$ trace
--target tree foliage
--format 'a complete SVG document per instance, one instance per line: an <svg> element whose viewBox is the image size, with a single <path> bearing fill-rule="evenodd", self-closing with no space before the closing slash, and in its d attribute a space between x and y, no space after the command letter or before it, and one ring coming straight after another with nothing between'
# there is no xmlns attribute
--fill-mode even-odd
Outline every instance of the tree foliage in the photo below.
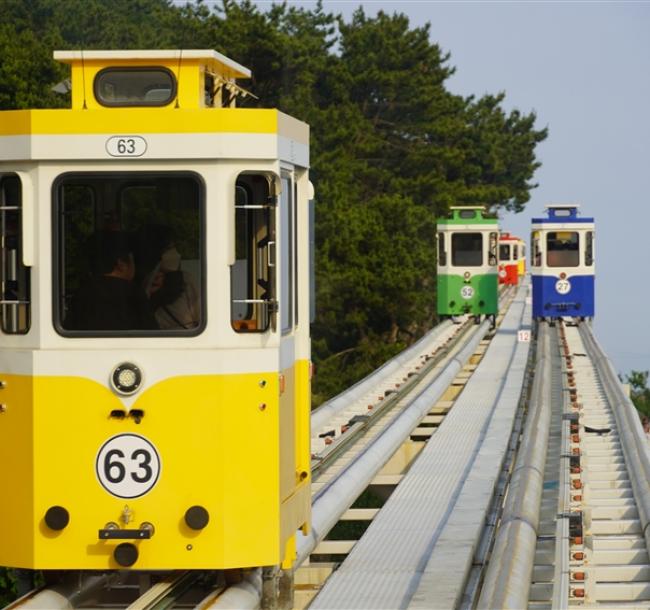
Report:
<svg viewBox="0 0 650 610"><path fill-rule="evenodd" d="M535 127L536 114L504 109L505 94L463 97L450 92L445 84L454 71L449 55L431 40L429 26L413 28L404 14L368 16L360 7L348 22L318 5L309 10L282 3L264 12L248 0L225 0L217 7L198 0L182 6L163 0L0 0L0 109L68 106L70 100L51 89L68 75L68 67L52 61L53 49L213 48L252 69L253 80L242 84L260 99L248 98L248 104L280 109L311 124L311 176L316 192L317 318L312 328L313 356L319 371L314 384L316 402L336 393L417 338L435 322L435 217L444 213L450 205L475 204L521 211L529 199L535 171L539 166L534 150L548 133ZM0 589L10 586L5 574L0 574Z"/></svg>
<svg viewBox="0 0 650 610"><path fill-rule="evenodd" d="M546 136L546 129L535 129L536 114L504 110L505 93L466 98L449 92L445 83L454 71L449 58L431 39L429 26L413 28L404 14L368 16L360 7L348 22L319 5L309 10L282 3L264 12L248 0L224 0L217 7L198 1L181 6L161 0L0 0L3 18L0 28L0 108L54 107L68 105L68 99L51 91L53 86L65 77L67 68L51 60L53 48L214 48L252 69L253 81L244 85L259 97L248 104L279 108L309 123L312 129L312 176L317 196L317 320L313 327L314 359L323 366L314 386L319 396L334 393L418 336L435 322L435 254L432 247L436 218L454 204L476 204L521 211L529 199L537 166L535 148Z"/></svg>
<svg viewBox="0 0 650 610"><path fill-rule="evenodd" d="M630 397L637 410L643 415L650 417L650 389L648 386L649 371L639 371L633 370L626 375L624 381L630 385Z"/></svg>

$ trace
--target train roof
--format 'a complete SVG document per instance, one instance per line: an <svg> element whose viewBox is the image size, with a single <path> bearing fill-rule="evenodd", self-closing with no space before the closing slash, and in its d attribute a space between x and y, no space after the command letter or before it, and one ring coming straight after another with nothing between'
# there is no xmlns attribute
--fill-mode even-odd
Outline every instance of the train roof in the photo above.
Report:
<svg viewBox="0 0 650 610"><path fill-rule="evenodd" d="M58 92L71 93L70 108L0 110L0 160L101 160L130 156L145 159L278 159L302 167L309 167L309 125L275 109L238 107L238 101L254 94L243 89L237 81L251 76L250 70L216 51L204 49L132 50L54 50L55 59L70 66L70 77L55 87ZM113 150L124 138L129 138L132 151Z"/></svg>
<svg viewBox="0 0 650 610"><path fill-rule="evenodd" d="M251 78L251 70L216 51L207 49L169 49L167 50L60 50L54 51L53 57L58 61L69 64L92 62L100 62L112 65L148 60L159 62L165 62L171 60L177 63L186 63L199 61L211 72L227 78Z"/></svg>
<svg viewBox="0 0 650 610"><path fill-rule="evenodd" d="M486 217L486 206L453 206L449 208L449 213L447 217L437 219L438 225L470 225L474 224L491 225L497 225L498 219L494 217Z"/></svg>
<svg viewBox="0 0 650 610"><path fill-rule="evenodd" d="M579 217L579 204L550 204L545 207L546 217L532 219L532 224L557 223L594 223L594 217Z"/></svg>

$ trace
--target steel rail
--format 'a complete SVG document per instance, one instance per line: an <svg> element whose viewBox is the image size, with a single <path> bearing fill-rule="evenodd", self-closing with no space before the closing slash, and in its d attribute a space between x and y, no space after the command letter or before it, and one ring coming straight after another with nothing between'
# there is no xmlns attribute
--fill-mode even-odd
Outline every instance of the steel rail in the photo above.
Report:
<svg viewBox="0 0 650 610"><path fill-rule="evenodd" d="M445 330L453 326L452 322L448 320L435 327L418 341L396 356L385 363L373 372L333 398L323 403L311 413L311 426L313 431L326 426L328 421L349 406L349 404L362 397L375 388L388 378L398 369L412 359L417 358L418 354L429 351L436 343Z"/></svg>
<svg viewBox="0 0 650 610"><path fill-rule="evenodd" d="M444 332L433 335L426 342L418 341L416 350L407 349L408 357L402 357L403 352L388 362L390 373L378 375L373 373L359 383L363 383L363 392L344 392L335 399L338 404L337 411L323 424L323 418L312 419L312 431L315 427L314 421L319 421L321 427L336 427L331 424L332 420L347 410L350 415L349 405L365 396L383 394L370 410L366 411L351 424L344 433L337 436L325 450L317 454L312 453L312 480L316 481L323 471L336 461L354 443L374 426L421 384L432 382L427 378L441 364L449 360L456 349L463 344L466 335L475 325L472 319L468 319L457 327L454 334L445 338ZM507 309L515 294L514 287L509 286L501 291L500 300L501 307ZM401 370L402 376L399 383L387 386L387 379ZM311 498L314 502L323 490L317 490ZM451 328L446 324L445 330ZM374 381L376 385L367 382ZM349 401L343 400L349 396ZM397 362L398 366L391 366Z"/></svg>
<svg viewBox="0 0 650 610"><path fill-rule="evenodd" d="M5 607L3 610L66 610L74 608L97 591L115 580L116 574L90 574L78 573L75 578L73 574L59 585L34 590Z"/></svg>
<svg viewBox="0 0 650 610"><path fill-rule="evenodd" d="M539 512L543 481L550 417L550 397L548 392L551 364L548 328L542 324L537 342L536 364L530 406L524 429L523 436L509 486L507 498L477 606L480 610L495 608L519 610L527 605L539 522Z"/></svg>
<svg viewBox="0 0 650 610"><path fill-rule="evenodd" d="M336 570L311 606L321 608L454 607L463 591L478 538L483 529L495 483L506 455L510 432L514 423L527 361L528 345L516 339L528 309L525 305L527 285L519 291L501 326L469 380L463 376L464 388L438 431L425 446L400 483L340 568Z"/></svg>
<svg viewBox="0 0 650 610"><path fill-rule="evenodd" d="M571 454L570 437L571 431L570 422L577 421L570 414L567 393L563 391L563 420L561 428L560 450L561 454L558 491L558 518L556 522L555 536L556 538L554 560L552 606L553 610L566 610L569 604L570 586L570 544L569 540L570 534L570 517L571 511L570 492L571 478L569 473ZM567 363L562 362L562 373L568 375ZM563 345L567 345L563 335ZM564 335L563 328L560 334Z"/></svg>
<svg viewBox="0 0 650 610"><path fill-rule="evenodd" d="M182 571L169 573L165 578L150 588L136 600L126 608L129 610L166 610L175 606L178 599L181 596L200 578L200 573L192 571Z"/></svg>
<svg viewBox="0 0 650 610"><path fill-rule="evenodd" d="M410 434L413 429L435 401L437 401L462 367L468 360L490 328L490 323L486 320L477 330L468 342L429 386L417 396L388 429L383 433L331 484L326 492L312 505L312 525L309 535L298 533L296 565L303 563L315 548L340 518L340 517L368 485L384 464Z"/></svg>
<svg viewBox="0 0 650 610"><path fill-rule="evenodd" d="M259 608L262 596L262 569L260 568L246 571L240 583L235 584L230 586L222 592L212 593L196 606L196 610L254 610Z"/></svg>
<svg viewBox="0 0 650 610"><path fill-rule="evenodd" d="M421 366L418 371L406 379L398 389L392 390L386 398L379 402L379 406L370 410L369 415L354 424L322 453L316 459L312 459L312 480L317 480L320 474L331 465L355 442L380 420L399 405L401 401L417 388L421 383L427 383L427 376L441 363L451 359L454 351L462 343L466 336L475 326L468 322L459 327L457 332L451 339L448 345L438 347L436 353L427 359ZM312 496L314 501L321 494L322 489Z"/></svg>

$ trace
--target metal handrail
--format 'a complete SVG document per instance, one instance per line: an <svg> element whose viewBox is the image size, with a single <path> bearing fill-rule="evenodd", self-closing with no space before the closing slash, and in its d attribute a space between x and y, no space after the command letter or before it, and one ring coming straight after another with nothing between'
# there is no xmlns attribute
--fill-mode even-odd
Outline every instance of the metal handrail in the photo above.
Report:
<svg viewBox="0 0 650 610"><path fill-rule="evenodd" d="M650 449L635 406L625 392L614 368L595 338L589 325L581 324L579 329L581 337L603 385L604 390L613 412L620 439L626 466L631 480L634 497L637 504L647 549L650 553L650 482Z"/></svg>

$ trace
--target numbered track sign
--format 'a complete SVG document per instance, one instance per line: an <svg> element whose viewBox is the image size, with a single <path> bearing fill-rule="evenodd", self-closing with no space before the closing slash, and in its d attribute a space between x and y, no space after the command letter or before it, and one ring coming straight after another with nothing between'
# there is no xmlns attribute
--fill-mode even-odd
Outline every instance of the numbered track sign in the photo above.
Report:
<svg viewBox="0 0 650 610"><path fill-rule="evenodd" d="M104 489L114 496L121 498L134 498L142 496L149 492L157 483L161 469L161 462L158 452L152 443L144 437L136 434L125 433L112 437L104 443L97 454L96 463L96 472L98 480Z"/></svg>
<svg viewBox="0 0 650 610"><path fill-rule="evenodd" d="M527 329L523 329L525 330L519 330L518 333L518 342L530 342L531 338L531 331Z"/></svg>

